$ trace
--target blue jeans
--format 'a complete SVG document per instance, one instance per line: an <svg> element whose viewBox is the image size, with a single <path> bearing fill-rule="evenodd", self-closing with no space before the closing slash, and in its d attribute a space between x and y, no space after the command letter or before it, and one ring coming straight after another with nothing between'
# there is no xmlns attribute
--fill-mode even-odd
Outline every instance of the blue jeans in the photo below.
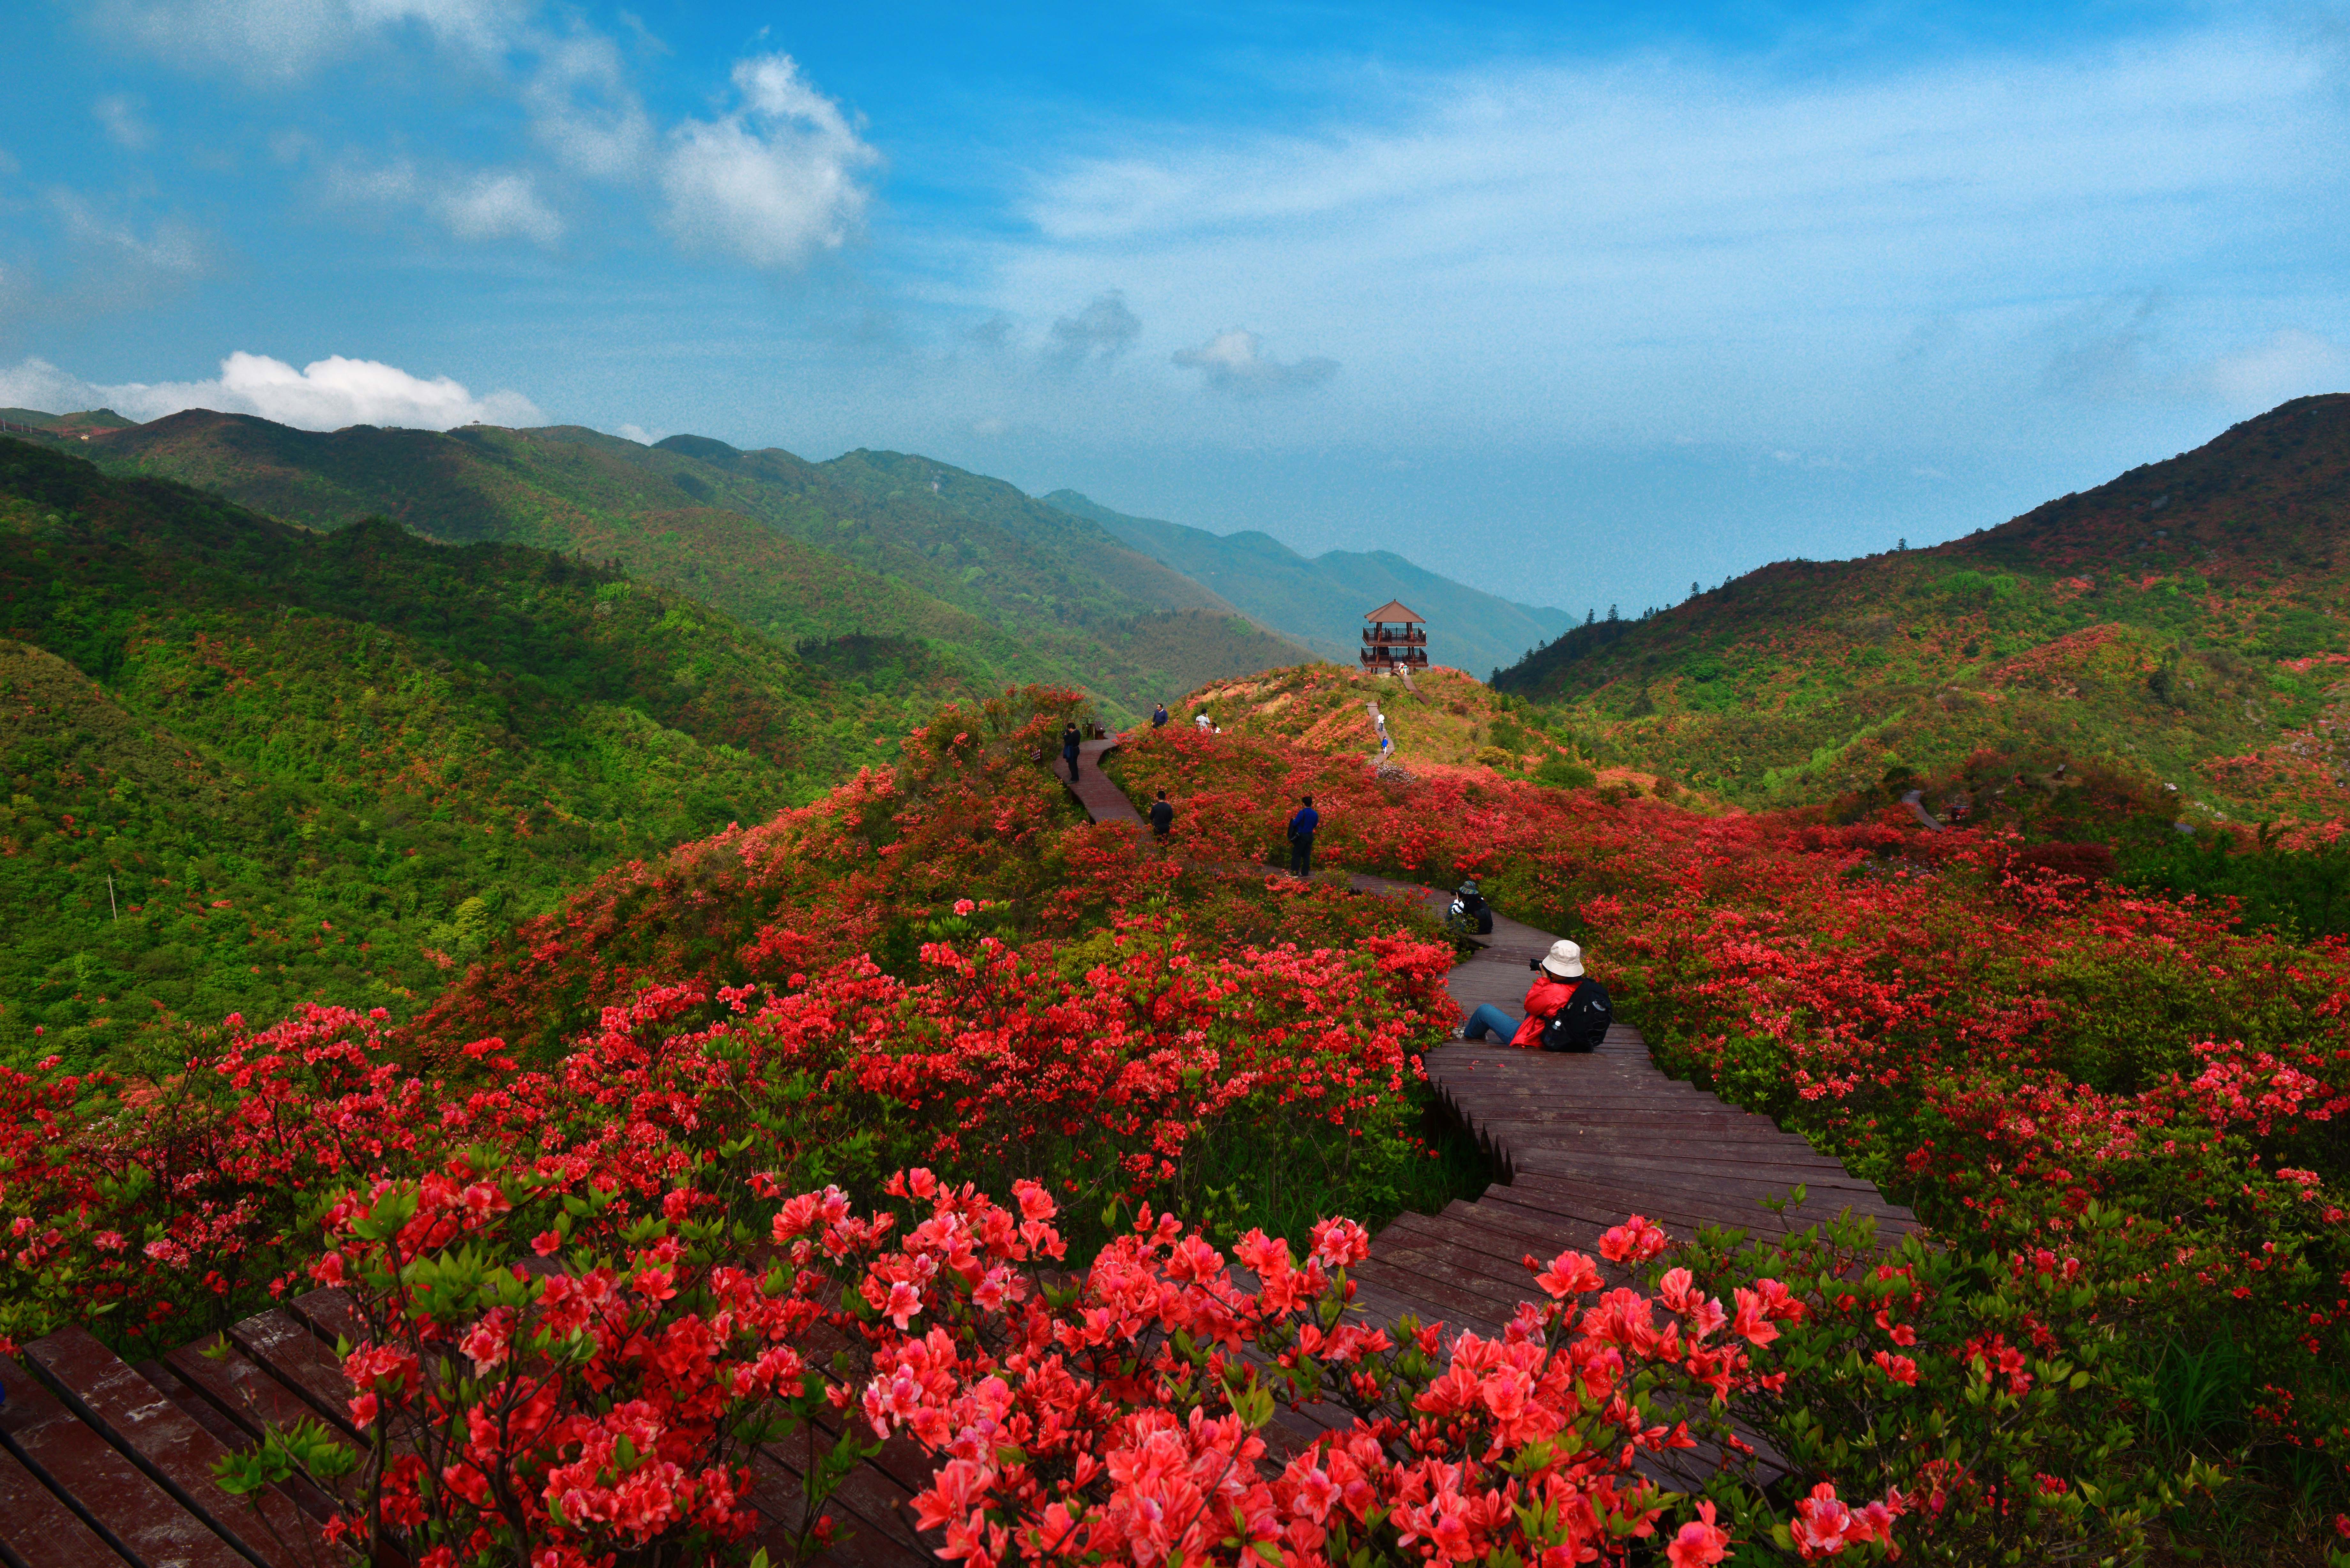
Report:
<svg viewBox="0 0 2350 1568"><path fill-rule="evenodd" d="M1494 1004L1487 1003L1479 1006L1470 1016L1463 1026L1462 1036L1465 1041L1477 1041L1490 1034L1501 1044L1509 1044L1520 1026L1520 1022Z"/></svg>

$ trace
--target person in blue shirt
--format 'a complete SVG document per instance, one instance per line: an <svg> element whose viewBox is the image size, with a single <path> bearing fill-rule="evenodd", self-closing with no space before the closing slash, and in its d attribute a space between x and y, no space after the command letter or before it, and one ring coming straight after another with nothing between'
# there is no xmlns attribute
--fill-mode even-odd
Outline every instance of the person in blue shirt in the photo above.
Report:
<svg viewBox="0 0 2350 1568"><path fill-rule="evenodd" d="M1154 729L1164 727L1170 721L1170 715L1163 702L1156 706L1150 723Z"/></svg>
<svg viewBox="0 0 2350 1568"><path fill-rule="evenodd" d="M1313 795L1302 796L1301 808L1290 820L1286 831L1291 846L1291 872L1301 878L1310 877L1314 836L1319 822L1319 815L1315 808Z"/></svg>

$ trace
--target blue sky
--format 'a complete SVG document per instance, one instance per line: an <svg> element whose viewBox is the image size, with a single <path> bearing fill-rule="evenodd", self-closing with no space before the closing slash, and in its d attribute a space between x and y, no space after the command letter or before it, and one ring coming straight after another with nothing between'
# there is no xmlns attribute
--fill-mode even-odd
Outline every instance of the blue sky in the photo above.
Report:
<svg viewBox="0 0 2350 1568"><path fill-rule="evenodd" d="M684 430L822 458L858 445L918 451L1016 483L1221 530L1259 527L1303 550L1384 546L1520 600L1634 610L1784 556L1836 556L1950 537L2189 447L2285 398L2350 384L2350 11L2334 6L1159 6L552 7L515 0L92 0L16 11L0 70L0 403L241 407L300 424L565 421L651 437Z"/></svg>

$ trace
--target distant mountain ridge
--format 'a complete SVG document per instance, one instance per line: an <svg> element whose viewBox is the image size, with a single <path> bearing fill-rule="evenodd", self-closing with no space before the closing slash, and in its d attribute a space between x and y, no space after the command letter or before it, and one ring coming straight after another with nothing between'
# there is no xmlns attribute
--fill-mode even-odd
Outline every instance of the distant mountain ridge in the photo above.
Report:
<svg viewBox="0 0 2350 1568"><path fill-rule="evenodd" d="M1120 514L1073 490L1062 489L1042 498L1055 507L1097 524L1128 545L1209 587L1257 620L1340 662L1355 662L1364 612L1398 598L1430 621L1430 659L1477 674L1516 663L1529 649L1565 631L1575 620L1564 609L1519 604L1445 578L1390 552L1331 551L1309 559L1258 530L1222 535L1184 524Z"/></svg>
<svg viewBox="0 0 2350 1568"><path fill-rule="evenodd" d="M775 449L751 452L686 435L650 447L575 426L523 431L473 425L444 432L353 427L330 433L300 431L249 417L193 410L75 444L110 472L149 474L198 485L277 517L329 531L376 514L442 541L499 540L620 563L633 575L700 598L778 639L863 635L917 637L964 670L974 688L1040 680L1094 691L1111 719L1128 719L1199 681L1297 661L1307 650L1249 620L1217 595L1088 524L996 481L914 455L858 451L818 465Z"/></svg>

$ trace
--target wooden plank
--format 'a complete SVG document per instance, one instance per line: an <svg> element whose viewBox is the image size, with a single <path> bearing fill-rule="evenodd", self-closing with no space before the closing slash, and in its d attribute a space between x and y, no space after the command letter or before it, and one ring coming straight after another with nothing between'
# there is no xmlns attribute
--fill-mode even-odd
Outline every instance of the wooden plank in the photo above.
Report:
<svg viewBox="0 0 2350 1568"><path fill-rule="evenodd" d="M1355 1278L1367 1284L1380 1285L1428 1306L1422 1316L1439 1315L1491 1321L1497 1324L1506 1322L1516 1303L1500 1298L1497 1292L1474 1287L1459 1278L1441 1260L1400 1253L1390 1259L1374 1257L1355 1267Z"/></svg>
<svg viewBox="0 0 2350 1568"><path fill-rule="evenodd" d="M765 1548L775 1563L789 1562L805 1509L801 1473L779 1463L764 1449L752 1456L752 1499L765 1524L752 1536L753 1545ZM827 1511L840 1534L822 1560L847 1568L909 1568L934 1562L928 1551L894 1541L839 1506L837 1496L828 1502Z"/></svg>
<svg viewBox="0 0 2350 1568"><path fill-rule="evenodd" d="M367 1337L366 1324L358 1316L348 1292L332 1287L315 1290L297 1296L286 1303L292 1316L331 1347L340 1338L357 1345Z"/></svg>
<svg viewBox="0 0 2350 1568"><path fill-rule="evenodd" d="M324 1542L313 1522L284 1494L271 1486L242 1497L222 1490L213 1470L231 1452L160 1390L85 1330L75 1325L26 1345L25 1355L41 1368L70 1409L104 1436L213 1529L263 1563L295 1557L312 1559L323 1554Z"/></svg>
<svg viewBox="0 0 2350 1568"><path fill-rule="evenodd" d="M1573 1146L1546 1146L1524 1151L1529 1168L1570 1169L1584 1165L1637 1172L1685 1172L1693 1175L1750 1173L1762 1179L1784 1181L1789 1187L1799 1181L1809 1187L1832 1187L1877 1190L1873 1183L1850 1174L1844 1166L1825 1156L1783 1150L1760 1164L1749 1153L1699 1146L1660 1148L1651 1140L1636 1140L1620 1148L1606 1148L1585 1139Z"/></svg>
<svg viewBox="0 0 2350 1568"><path fill-rule="evenodd" d="M1519 1303L1540 1299L1542 1293L1533 1282L1532 1272L1522 1267L1514 1257L1506 1260L1462 1244L1458 1232L1440 1235L1411 1231L1394 1237L1386 1257L1397 1265L1433 1277L1441 1277L1488 1303L1482 1309L1489 1315L1498 1313L1504 1320L1513 1315Z"/></svg>
<svg viewBox="0 0 2350 1568"><path fill-rule="evenodd" d="M1626 1171L1617 1167L1590 1166L1575 1168L1520 1171L1512 1186L1534 1192L1565 1185L1595 1186L1639 1192L1653 1191L1676 1197L1715 1196L1762 1205L1764 1199L1788 1197L1793 1184L1757 1174L1717 1172L1694 1173L1672 1170ZM1793 1212L1835 1210L1847 1208L1879 1218L1912 1222L1914 1218L1885 1202L1871 1188L1834 1188L1807 1185L1804 1205Z"/></svg>
<svg viewBox="0 0 2350 1568"><path fill-rule="evenodd" d="M16 1568L97 1568L127 1561L6 1449L0 1446L0 1550Z"/></svg>
<svg viewBox="0 0 2350 1568"><path fill-rule="evenodd" d="M158 1360L149 1359L133 1367L140 1378L151 1386L225 1449L242 1453L254 1446L250 1435L243 1431L175 1376Z"/></svg>
<svg viewBox="0 0 2350 1568"><path fill-rule="evenodd" d="M1689 1124L1640 1127L1610 1124L1583 1125L1519 1116L1480 1123L1480 1129L1498 1137L1505 1134L1533 1144L1551 1143L1569 1147L1596 1147L1616 1146L1651 1150L1669 1146L1665 1140L1676 1132L1692 1130ZM1800 1159L1814 1152L1800 1141L1764 1124L1755 1127L1731 1126L1703 1127L1702 1144L1762 1158L1776 1153Z"/></svg>
<svg viewBox="0 0 2350 1568"><path fill-rule="evenodd" d="M1653 1219L1668 1213L1714 1214L1752 1231L1780 1234L1823 1223L1849 1207L1878 1221L1879 1227L1912 1228L1914 1221L1898 1215L1864 1210L1836 1197L1781 1215L1763 1207L1762 1199L1775 1195L1766 1188L1721 1185L1688 1189L1601 1178L1523 1178L1508 1189L1512 1200L1529 1207L1550 1196L1586 1203L1596 1201L1635 1206L1627 1212L1644 1212Z"/></svg>
<svg viewBox="0 0 2350 1568"><path fill-rule="evenodd" d="M1764 1227L1743 1224L1743 1217L1727 1210L1690 1209L1659 1203L1645 1196L1636 1200L1637 1207L1627 1208L1626 1199L1611 1194L1520 1193L1505 1187L1488 1196L1482 1203L1521 1209L1587 1223L1602 1231L1624 1221L1632 1211L1640 1213L1679 1240L1689 1240L1700 1227L1712 1225L1734 1225L1758 1234ZM1763 1220L1772 1217L1757 1212Z"/></svg>
<svg viewBox="0 0 2350 1568"><path fill-rule="evenodd" d="M180 1346L162 1359L165 1368L210 1404L251 1439L257 1440L268 1426L288 1427L317 1416L317 1408L249 1357L224 1334L213 1345L226 1354L210 1355L202 1343Z"/></svg>
<svg viewBox="0 0 2350 1568"><path fill-rule="evenodd" d="M231 1325L227 1335L239 1350L303 1399L332 1427L352 1440L364 1441L348 1411L353 1390L339 1363L319 1338L283 1309L271 1309Z"/></svg>
<svg viewBox="0 0 2350 1568"><path fill-rule="evenodd" d="M0 1407L0 1428L16 1457L54 1492L69 1499L106 1542L123 1556L148 1568L249 1568L247 1559L75 1415L33 1376L12 1360L0 1357L0 1389L6 1397Z"/></svg>
<svg viewBox="0 0 2350 1568"><path fill-rule="evenodd" d="M1789 1183L1746 1175L1677 1175L1654 1171L1519 1170L1512 1185L1528 1192L1571 1185L1641 1194L1657 1193L1659 1200L1690 1201L1714 1198L1759 1209L1788 1198ZM1874 1190L1807 1186L1804 1204L1786 1208L1787 1219L1799 1225L1822 1222L1847 1210L1890 1225L1915 1226L1914 1214L1884 1201Z"/></svg>

